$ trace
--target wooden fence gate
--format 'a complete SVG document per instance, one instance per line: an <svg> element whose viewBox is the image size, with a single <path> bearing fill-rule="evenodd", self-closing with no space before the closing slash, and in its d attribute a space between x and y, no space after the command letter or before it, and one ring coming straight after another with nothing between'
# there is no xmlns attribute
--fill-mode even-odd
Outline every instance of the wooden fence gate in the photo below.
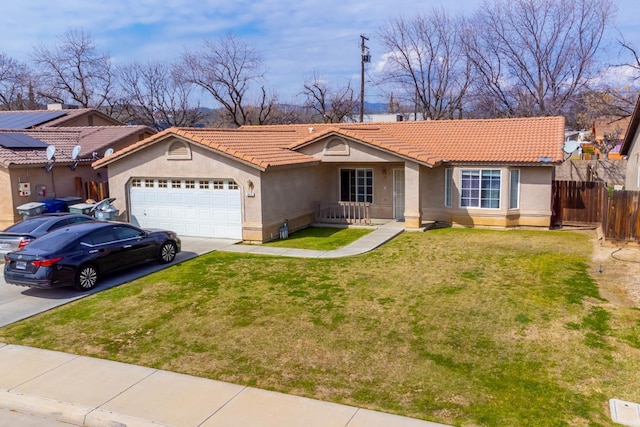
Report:
<svg viewBox="0 0 640 427"><path fill-rule="evenodd" d="M552 193L553 201L551 223L552 226L570 225L598 225L602 224L607 198L607 188L605 182L553 181L552 188Z"/></svg>
<svg viewBox="0 0 640 427"><path fill-rule="evenodd" d="M617 241L636 241L640 240L640 219L638 213L640 196L640 192L636 191L614 191L608 198L605 213L605 217L602 223L602 228L605 239Z"/></svg>

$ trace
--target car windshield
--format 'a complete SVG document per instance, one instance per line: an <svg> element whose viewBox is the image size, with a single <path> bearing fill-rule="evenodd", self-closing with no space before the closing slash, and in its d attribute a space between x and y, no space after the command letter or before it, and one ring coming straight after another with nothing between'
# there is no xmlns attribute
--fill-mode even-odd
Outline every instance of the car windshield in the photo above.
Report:
<svg viewBox="0 0 640 427"><path fill-rule="evenodd" d="M49 218L33 218L31 219L22 221L9 227L5 230L6 232L19 233L29 233L36 229L40 225L49 220Z"/></svg>

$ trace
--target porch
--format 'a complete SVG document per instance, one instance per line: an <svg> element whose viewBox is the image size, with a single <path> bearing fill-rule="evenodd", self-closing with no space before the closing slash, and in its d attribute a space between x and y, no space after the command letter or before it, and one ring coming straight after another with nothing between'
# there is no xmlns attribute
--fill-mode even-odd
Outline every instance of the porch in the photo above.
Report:
<svg viewBox="0 0 640 427"><path fill-rule="evenodd" d="M319 223L349 225L372 225L371 212L371 204L367 202L335 201L321 201L316 202L315 217L315 222Z"/></svg>

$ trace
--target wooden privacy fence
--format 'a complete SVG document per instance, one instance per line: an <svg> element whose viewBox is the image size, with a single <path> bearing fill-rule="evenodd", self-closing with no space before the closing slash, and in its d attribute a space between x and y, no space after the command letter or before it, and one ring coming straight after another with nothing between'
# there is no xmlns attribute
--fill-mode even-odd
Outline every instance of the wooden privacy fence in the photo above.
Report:
<svg viewBox="0 0 640 427"><path fill-rule="evenodd" d="M316 222L348 224L362 224L371 225L370 207L370 203L366 202L342 202L317 202L315 215L316 217Z"/></svg>
<svg viewBox="0 0 640 427"><path fill-rule="evenodd" d="M607 240L624 241L636 241L640 240L640 228L638 211L639 207L640 192L636 191L614 191L608 198L605 211L605 217L602 223L603 234Z"/></svg>
<svg viewBox="0 0 640 427"><path fill-rule="evenodd" d="M602 223L604 208L607 196L607 188L604 182L553 181L552 187L553 203L551 224L554 226L562 225L583 224L598 225Z"/></svg>
<svg viewBox="0 0 640 427"><path fill-rule="evenodd" d="M633 241L640 242L640 191L625 191L621 190L609 192L604 182L553 181L553 199L552 226L571 225L600 225L605 239L612 241Z"/></svg>

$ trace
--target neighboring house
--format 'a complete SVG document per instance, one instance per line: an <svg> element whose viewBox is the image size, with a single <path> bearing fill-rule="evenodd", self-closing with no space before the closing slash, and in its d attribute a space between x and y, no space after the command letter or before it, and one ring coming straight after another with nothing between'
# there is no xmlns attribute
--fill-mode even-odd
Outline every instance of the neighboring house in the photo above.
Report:
<svg viewBox="0 0 640 427"><path fill-rule="evenodd" d="M626 131L620 153L627 158L627 165L625 185L626 190L636 191L640 190L640 135L639 131L640 121L640 97L638 97L634 110L630 118L629 125Z"/></svg>
<svg viewBox="0 0 640 427"><path fill-rule="evenodd" d="M0 129L27 129L47 127L66 127L89 126L107 126L122 125L124 124L112 118L96 109L58 109L54 106L49 106L49 110L30 110L0 111Z"/></svg>
<svg viewBox="0 0 640 427"><path fill-rule="evenodd" d="M84 185L88 182L107 182L107 177L104 171L92 169L91 163L98 158L102 157L107 149L120 150L129 145L151 136L155 132L144 126L86 126L82 127L47 127L26 130L0 129L0 191L3 195L0 207L0 230L22 218L16 208L27 203L58 197L74 197L87 198ZM51 161L47 156L47 147L56 147Z"/></svg>
<svg viewBox="0 0 640 427"><path fill-rule="evenodd" d="M403 219L407 229L419 229L429 222L438 221L465 226L496 226L501 227L550 226L553 166L563 161L564 117L542 117L538 118L341 124L283 125L221 129L170 128L94 163L96 170L108 169L110 194L118 200L121 219L146 227L170 228L183 235L236 238L259 243L277 238L285 221L293 231L319 221L318 202L337 205L341 203L365 206L371 218Z"/></svg>

